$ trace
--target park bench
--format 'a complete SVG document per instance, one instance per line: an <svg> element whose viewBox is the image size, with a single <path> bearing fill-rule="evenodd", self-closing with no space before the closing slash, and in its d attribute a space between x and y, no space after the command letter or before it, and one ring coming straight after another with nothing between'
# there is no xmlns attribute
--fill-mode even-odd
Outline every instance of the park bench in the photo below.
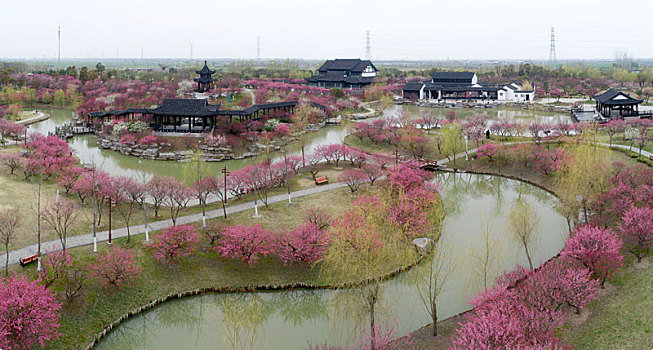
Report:
<svg viewBox="0 0 653 350"><path fill-rule="evenodd" d="M322 177L317 177L315 180L316 185L324 184L328 183L328 178L325 176L320 176Z"/></svg>
<svg viewBox="0 0 653 350"><path fill-rule="evenodd" d="M33 254L33 255L23 258L19 258L19 264L24 267L26 265L30 263L38 260L38 254Z"/></svg>

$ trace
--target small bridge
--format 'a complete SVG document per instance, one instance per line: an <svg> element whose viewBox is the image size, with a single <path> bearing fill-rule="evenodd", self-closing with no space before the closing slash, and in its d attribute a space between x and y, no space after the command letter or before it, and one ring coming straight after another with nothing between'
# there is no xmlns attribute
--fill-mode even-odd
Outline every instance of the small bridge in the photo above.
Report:
<svg viewBox="0 0 653 350"><path fill-rule="evenodd" d="M433 172L436 171L441 170L445 168L437 163L439 162L426 159L418 159L418 164L420 169L427 171Z"/></svg>

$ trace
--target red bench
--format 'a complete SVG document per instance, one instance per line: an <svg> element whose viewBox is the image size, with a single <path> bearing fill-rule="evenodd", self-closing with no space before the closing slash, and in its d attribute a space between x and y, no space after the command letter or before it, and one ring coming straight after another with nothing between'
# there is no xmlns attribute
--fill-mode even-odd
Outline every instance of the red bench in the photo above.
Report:
<svg viewBox="0 0 653 350"><path fill-rule="evenodd" d="M317 177L315 180L316 185L324 184L328 183L328 178L325 176L321 176L323 177Z"/></svg>
<svg viewBox="0 0 653 350"><path fill-rule="evenodd" d="M28 264L38 260L38 254L36 254L23 258L19 258L19 264L23 267Z"/></svg>

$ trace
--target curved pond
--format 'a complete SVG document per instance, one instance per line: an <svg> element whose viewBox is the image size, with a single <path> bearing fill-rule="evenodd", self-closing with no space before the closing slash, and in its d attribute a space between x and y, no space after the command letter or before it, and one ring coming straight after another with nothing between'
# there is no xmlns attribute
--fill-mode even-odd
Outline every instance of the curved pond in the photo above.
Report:
<svg viewBox="0 0 653 350"><path fill-rule="evenodd" d="M144 159L123 155L114 151L101 149L97 147L96 137L91 135L79 135L69 140L69 144L82 163L95 163L103 170L113 175L128 176L138 179L144 175L148 177L153 174L182 177L184 164L170 161L159 161ZM337 143L343 143L347 133L346 127L338 126L329 126L318 131L307 135L305 150L307 154L311 152L319 145ZM28 127L28 132L38 132L44 134L54 131L55 127L72 121L74 112L67 110L50 110L44 109L43 111L51 114L51 118L47 120L33 124ZM233 170L252 164L253 159L245 159L241 160L232 160L212 163L208 163L209 168L217 175L222 167L227 166L228 169ZM289 154L301 154L301 145L297 141L287 146ZM273 160L284 156L279 152L273 152L269 155Z"/></svg>
<svg viewBox="0 0 653 350"><path fill-rule="evenodd" d="M363 310L362 299L357 289L347 291L307 291L303 290L234 294L212 294L170 301L125 322L116 328L96 346L101 349L305 349L308 343L317 344L328 341L331 345L343 345L359 336L361 328L368 324L368 315ZM540 188L518 181L496 176L444 173L437 175L435 180L443 185L443 197L447 211L445 223L446 246L454 268L439 299L438 313L441 320L459 313L469 308L467 298L483 288L483 282L476 272L479 268L470 263L472 256L483 250L483 231L492 241L491 255L496 263L490 270L492 277L518 264L527 265L523 249L511 235L507 227L507 216L513 203L520 197L534 207L541 224L536 240L530 248L533 252L533 263L538 265L556 254L562 247L566 238L566 221L554 209L559 203L557 198ZM414 284L420 281L419 266L383 284L376 316L378 323L396 324L399 335L403 335L430 322Z"/></svg>
<svg viewBox="0 0 653 350"><path fill-rule="evenodd" d="M147 178L153 174L182 177L184 163L139 159L135 157L123 155L115 151L98 149L96 142L96 137L89 135L79 135L69 141L75 153L83 163L94 163L112 175L129 176L136 179ZM559 121L569 120L569 116L559 114L524 110L482 109L455 109L459 118L463 118L476 114L486 114L490 119L503 118L513 121L520 120L525 121L535 119L548 123L555 123ZM344 126L329 126L306 136L305 151L307 155L320 145L336 143L342 143L350 131ZM39 132L45 134L54 130L55 126L71 122L73 118L73 112L68 110L52 109L42 109L51 114L51 118L47 120L33 124L28 127L28 132ZM384 115L389 117L407 113L411 116L418 117L421 111L429 111L444 118L447 110L442 108L426 108L409 105L395 105L384 111ZM252 164L253 159L243 159L218 162L207 164L214 173L218 175L223 166L233 170ZM290 154L301 154L301 146L297 141L287 147ZM274 152L270 154L271 159L277 159L282 157L281 152Z"/></svg>

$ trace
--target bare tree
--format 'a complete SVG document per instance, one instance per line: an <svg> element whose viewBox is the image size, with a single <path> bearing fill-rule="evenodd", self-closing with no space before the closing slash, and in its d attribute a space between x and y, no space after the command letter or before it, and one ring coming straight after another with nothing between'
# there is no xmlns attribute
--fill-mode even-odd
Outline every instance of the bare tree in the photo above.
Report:
<svg viewBox="0 0 653 350"><path fill-rule="evenodd" d="M491 236L492 228L489 218L486 218L481 224L481 238L478 245L474 245L469 251L467 255L468 257L467 261L471 270L472 280L468 281L475 287L477 284L477 280L481 280L483 285L483 289L486 289L498 272L498 257L501 253L502 247L498 244L498 240Z"/></svg>
<svg viewBox="0 0 653 350"><path fill-rule="evenodd" d="M20 215L17 209L13 208L0 210L0 244L4 245L6 254L5 273L5 277L9 276L8 275L9 251L9 245L16 235L16 230L20 223Z"/></svg>
<svg viewBox="0 0 653 350"><path fill-rule="evenodd" d="M533 208L527 203L523 199L519 199L510 212L508 222L515 238L517 240L523 245L529 264L531 270L533 269L533 265L529 250L529 245L533 244L539 223L539 217Z"/></svg>
<svg viewBox="0 0 653 350"><path fill-rule="evenodd" d="M437 302L443 290L445 284L453 269L453 266L449 252L450 247L444 237L444 233L441 234L437 245L432 248L432 255L427 263L416 275L416 286L420 297L424 306L431 317L433 324L433 328L432 332L433 336L438 336L438 331L437 324L438 320L437 311Z"/></svg>
<svg viewBox="0 0 653 350"><path fill-rule="evenodd" d="M78 206L76 202L65 199L46 205L43 211L43 219L57 234L62 245L63 252L65 253L66 249L67 233L69 228L75 221L78 215Z"/></svg>

